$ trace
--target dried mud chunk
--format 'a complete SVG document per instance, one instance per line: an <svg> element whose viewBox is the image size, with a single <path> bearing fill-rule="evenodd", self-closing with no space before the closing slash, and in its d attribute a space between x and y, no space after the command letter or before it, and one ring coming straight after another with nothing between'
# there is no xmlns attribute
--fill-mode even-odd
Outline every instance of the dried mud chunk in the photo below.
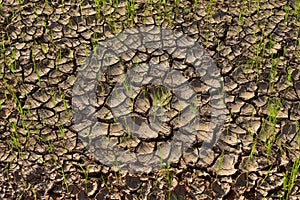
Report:
<svg viewBox="0 0 300 200"><path fill-rule="evenodd" d="M163 192L154 191L152 192L151 193L147 195L147 199L152 200L165 200L166 196Z"/></svg>
<svg viewBox="0 0 300 200"><path fill-rule="evenodd" d="M132 138L128 138L124 137L126 138L122 138L121 137L119 146L123 148L136 148L138 145L140 141L139 139L135 137Z"/></svg>
<svg viewBox="0 0 300 200"><path fill-rule="evenodd" d="M203 149L204 150L200 150L199 155L199 160L197 164L198 165L201 167L201 166L205 166L206 167L212 164L214 160L215 156L215 154L212 150L208 149L207 150Z"/></svg>
<svg viewBox="0 0 300 200"><path fill-rule="evenodd" d="M143 113L147 113L149 111L150 107L150 103L149 99L145 97L141 94L137 97L135 104L136 102L135 107L135 111L138 112Z"/></svg>
<svg viewBox="0 0 300 200"><path fill-rule="evenodd" d="M292 100L298 99L298 98L297 94L294 88L292 87L287 88L284 92L284 94L285 94L283 98L289 100L294 101Z"/></svg>
<svg viewBox="0 0 300 200"><path fill-rule="evenodd" d="M224 78L225 85L224 83L224 88L226 92L229 92L235 90L238 86L238 85L234 80L227 76Z"/></svg>
<svg viewBox="0 0 300 200"><path fill-rule="evenodd" d="M251 104L245 103L241 109L240 115L245 116L252 116L256 114L257 113L255 107Z"/></svg>
<svg viewBox="0 0 300 200"><path fill-rule="evenodd" d="M255 95L255 93L251 91L248 91L248 87L247 89L244 87L242 87L239 91L239 97L244 100L247 100L252 99Z"/></svg>
<svg viewBox="0 0 300 200"><path fill-rule="evenodd" d="M230 124L229 130L233 132L234 133L238 134L239 135L246 134L246 131L238 125L234 124L232 124L231 126Z"/></svg>
<svg viewBox="0 0 300 200"><path fill-rule="evenodd" d="M126 186L131 190L136 190L141 186L142 182L141 182L139 177L129 176L127 176L126 179Z"/></svg>
<svg viewBox="0 0 300 200"><path fill-rule="evenodd" d="M264 168L267 163L258 157L257 156L253 156L253 157L251 160L248 156L244 156L246 157L243 157L241 163L239 165L239 169L240 169L246 172L256 172L262 168Z"/></svg>
<svg viewBox="0 0 300 200"><path fill-rule="evenodd" d="M300 146L300 138L299 131L297 126L300 126L296 123L284 123L284 124L281 129L281 134L280 139L281 137L282 141L290 144L295 147Z"/></svg>
<svg viewBox="0 0 300 200"><path fill-rule="evenodd" d="M185 163L189 164L193 164L196 163L199 157L198 154L198 150L196 149L192 150L194 151L189 151L184 153L183 156L183 160L184 158Z"/></svg>
<svg viewBox="0 0 300 200"><path fill-rule="evenodd" d="M294 83L294 87L298 96L298 99L300 99L300 81L298 81Z"/></svg>
<svg viewBox="0 0 300 200"><path fill-rule="evenodd" d="M137 148L136 152L139 154L149 154L153 152L155 147L155 144L153 143L141 142L141 143Z"/></svg>
<svg viewBox="0 0 300 200"><path fill-rule="evenodd" d="M228 109L231 111L229 112L235 113L239 113L242 107L245 103L242 101L238 99L236 99L236 101L232 103L228 103Z"/></svg>
<svg viewBox="0 0 300 200"><path fill-rule="evenodd" d="M80 190L77 186L72 184L73 185L69 185L68 187L70 194L71 192L72 197L75 197L80 191Z"/></svg>
<svg viewBox="0 0 300 200"><path fill-rule="evenodd" d="M117 123L111 123L109 129L109 135L112 136L122 136L123 134L122 128L121 124Z"/></svg>
<svg viewBox="0 0 300 200"><path fill-rule="evenodd" d="M221 140L228 144L232 146L235 146L238 142L238 138L236 134L231 133L229 134L225 134L220 137Z"/></svg>
<svg viewBox="0 0 300 200"><path fill-rule="evenodd" d="M214 182L213 182L211 186L216 197L219 198L223 197L228 193L230 189L230 185L227 183L220 183L216 181Z"/></svg>
<svg viewBox="0 0 300 200"><path fill-rule="evenodd" d="M235 183L235 187L239 189L240 190L244 191L248 184L248 180L247 180L248 178L246 173L244 173L240 174L237 178Z"/></svg>
<svg viewBox="0 0 300 200"><path fill-rule="evenodd" d="M236 116L235 124L236 124L240 126L247 131L255 132L259 129L261 119L258 117L254 117L256 114L257 113L254 106L251 104L245 104L243 107L241 112L239 116L237 118Z"/></svg>

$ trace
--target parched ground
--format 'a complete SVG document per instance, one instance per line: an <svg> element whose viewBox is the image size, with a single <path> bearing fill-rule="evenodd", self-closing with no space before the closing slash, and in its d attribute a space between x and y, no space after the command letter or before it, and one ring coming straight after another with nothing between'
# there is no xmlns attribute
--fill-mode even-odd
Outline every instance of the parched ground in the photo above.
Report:
<svg viewBox="0 0 300 200"><path fill-rule="evenodd" d="M0 69L0 199L192 199L300 199L300 181L299 177L300 151L300 4L295 1L199 1L129 1L107 2L71 0L61 1L7 1L1 1L0 14L1 51ZM208 133L211 103L208 87L187 59L161 50L144 48L120 56L120 60L112 65L111 72L101 76L94 105L97 111L97 120L100 124L92 138L97 138L98 134L108 136L115 145L139 155L151 155L162 144L170 142L183 122L178 120L181 110L176 94L154 85L147 85L143 89L146 93L133 94L131 108L126 111L141 121L140 137L131 137L115 120L108 100L121 75L136 64L159 64L178 71L192 86L198 98L199 113L202 122L193 138L193 144L190 149L167 166L152 171L151 166L139 173L133 173L129 170L120 171L94 156L95 149L88 148L77 132L72 105L73 92L79 93L85 88L73 89L77 75L89 54L100 43L124 31L145 26L152 28L158 26L183 33L202 45L216 64L224 82L225 104L228 111L222 133L213 148L207 151L205 158L199 158L201 147ZM150 117L158 104L157 117L164 120L162 126L155 126L155 119ZM163 148L164 159L171 155L172 149ZM158 93L165 98L156 99Z"/></svg>

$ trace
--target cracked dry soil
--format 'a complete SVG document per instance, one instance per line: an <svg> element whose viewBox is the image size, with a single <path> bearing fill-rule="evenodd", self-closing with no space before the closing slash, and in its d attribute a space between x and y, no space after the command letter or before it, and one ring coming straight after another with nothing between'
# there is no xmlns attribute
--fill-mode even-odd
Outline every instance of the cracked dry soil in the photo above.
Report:
<svg viewBox="0 0 300 200"><path fill-rule="evenodd" d="M155 0L150 6L148 1L135 1L132 21L128 22L129 14L126 2L120 0L118 6L112 6L108 3L97 8L96 1L46 1L29 0L19 1L1 1L0 18L1 46L0 73L1 77L0 88L0 199L169 199L300 199L300 181L298 167L290 192L285 185L285 180L292 184L292 172L300 154L300 132L299 128L300 114L300 24L298 19L294 19L293 11L297 4L293 1L258 1L250 4L237 1L221 1L215 4L208 1L198 1L198 5L192 5L192 1L182 1L176 7L174 2L167 1L166 7ZM125 132L119 124L115 123L113 114L107 100L120 76L135 63L153 63L172 68L180 72L193 87L199 100L199 111L202 122L194 138L193 146L179 158L174 160L167 169L150 170L136 174L126 171L121 173L92 156L74 129L75 125L72 121L72 91L77 73L96 42L110 38L120 32L131 28L134 23L134 27L159 26L180 32L192 38L204 47L215 62L224 81L225 103L228 110L227 118L218 141L204 159L199 159L198 155L208 130L210 115L211 98L208 91L208 87L196 73L194 68L183 59L163 51L147 49L129 52L121 56L120 61L111 65L111 74L102 76L97 92L97 119L101 126L97 127L97 133L110 136L110 140L122 148L140 155L148 155L158 149L159 145L171 140L181 122L176 120L180 110L177 97L171 92L158 102L157 117L164 122L157 127L152 117L156 91L159 91L157 86L149 85L144 87L146 95L141 92L134 95L131 110L127 111L141 124L139 137L131 138L126 142L121 142ZM167 158L172 150L165 148L163 153ZM162 12L165 7L169 10L168 15ZM96 138L97 134L90 137Z"/></svg>

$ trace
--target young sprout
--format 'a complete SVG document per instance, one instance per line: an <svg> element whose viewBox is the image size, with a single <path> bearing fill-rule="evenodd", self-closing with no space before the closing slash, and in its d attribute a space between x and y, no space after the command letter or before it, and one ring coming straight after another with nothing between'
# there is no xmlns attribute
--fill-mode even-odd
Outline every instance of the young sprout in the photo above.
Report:
<svg viewBox="0 0 300 200"><path fill-rule="evenodd" d="M88 186L89 172L89 167L88 165L86 171L80 163L79 165L84 175L84 177L86 188L85 187L86 191L88 190Z"/></svg>
<svg viewBox="0 0 300 200"><path fill-rule="evenodd" d="M62 175L63 177L64 183L66 187L67 193L68 191L68 183L65 175L63 166L61 167L62 171Z"/></svg>
<svg viewBox="0 0 300 200"><path fill-rule="evenodd" d="M287 5L286 5L283 7L285 11L284 22L284 23L287 27L289 14L290 10L290 7Z"/></svg>
<svg viewBox="0 0 300 200"><path fill-rule="evenodd" d="M220 159L218 165L217 174L217 178L218 176L218 174L222 168L223 164L224 154L224 150L222 150L222 152L220 156Z"/></svg>
<svg viewBox="0 0 300 200"><path fill-rule="evenodd" d="M300 13L300 0L295 0L294 4L295 2L294 13L294 20L297 21L298 21Z"/></svg>

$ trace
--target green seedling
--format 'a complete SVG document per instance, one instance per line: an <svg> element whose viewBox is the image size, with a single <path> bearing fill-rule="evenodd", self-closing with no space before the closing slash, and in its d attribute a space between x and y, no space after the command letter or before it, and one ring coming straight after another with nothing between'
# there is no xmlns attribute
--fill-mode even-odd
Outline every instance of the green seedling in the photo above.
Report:
<svg viewBox="0 0 300 200"><path fill-rule="evenodd" d="M115 163L114 166L115 168L114 173L117 181L121 183L122 181L122 174L120 170L119 164L117 158L114 163Z"/></svg>
<svg viewBox="0 0 300 200"><path fill-rule="evenodd" d="M68 188L68 184L64 171L63 167L61 167L62 169L62 174L64 182L66 189L67 193L69 191Z"/></svg>
<svg viewBox="0 0 300 200"><path fill-rule="evenodd" d="M275 132L277 121L277 116L282 106L280 100L273 99L269 99L268 103L268 107L269 113L266 121L269 125L269 126L268 130L265 129L265 125L264 123L262 131L267 134L268 137L267 142L267 154L268 162L271 153L272 147L272 145L275 140Z"/></svg>
<svg viewBox="0 0 300 200"><path fill-rule="evenodd" d="M259 12L260 10L260 6L261 8L260 4L261 6L260 1L261 0L256 0L256 3L257 13L261 13Z"/></svg>
<svg viewBox="0 0 300 200"><path fill-rule="evenodd" d="M135 0L126 0L126 4L127 18L127 25L131 26L132 28L134 25L135 9Z"/></svg>
<svg viewBox="0 0 300 200"><path fill-rule="evenodd" d="M300 163L300 156L294 161L291 171L286 173L286 174L283 181L283 187L284 193L282 197L279 199L284 200L288 200L291 194L293 188L295 184L295 181L299 171Z"/></svg>
<svg viewBox="0 0 300 200"><path fill-rule="evenodd" d="M284 22L284 23L287 27L288 23L288 19L290 11L290 7L287 5L286 5L283 7L285 11Z"/></svg>
<svg viewBox="0 0 300 200"><path fill-rule="evenodd" d="M170 171L170 164L168 161L168 163L165 170L165 178L167 182L168 186L168 200L171 200L171 191L172 185L173 175Z"/></svg>
<svg viewBox="0 0 300 200"><path fill-rule="evenodd" d="M64 107L67 117L70 118L69 110L67 101L65 97L65 95L62 91L60 87L59 89L59 93L64 105Z"/></svg>
<svg viewBox="0 0 300 200"><path fill-rule="evenodd" d="M32 49L32 59L34 70L37 76L38 80L38 81L40 88L42 87L41 80L41 79L38 68L37 68L35 60L34 49Z"/></svg>
<svg viewBox="0 0 300 200"><path fill-rule="evenodd" d="M86 187L86 189L85 187L86 191L88 191L88 187L89 173L89 167L88 165L86 171L80 163L79 165L84 175L84 179Z"/></svg>
<svg viewBox="0 0 300 200"><path fill-rule="evenodd" d="M214 0L209 0L209 3L206 10L206 19L207 21L211 21L213 17L214 13L214 10L213 9L215 6L216 1Z"/></svg>
<svg viewBox="0 0 300 200"><path fill-rule="evenodd" d="M294 9L294 13L293 11L294 16L294 20L297 21L299 20L300 12L300 0L295 0L294 3L295 4Z"/></svg>
<svg viewBox="0 0 300 200"><path fill-rule="evenodd" d="M14 49L16 48L12 49L12 61L10 65L9 64L10 69L13 74L15 73L16 65L16 49Z"/></svg>
<svg viewBox="0 0 300 200"><path fill-rule="evenodd" d="M107 189L108 187L107 182L105 180L103 175L101 175L100 180L103 186L104 185Z"/></svg>
<svg viewBox="0 0 300 200"><path fill-rule="evenodd" d="M99 19L100 19L101 15L101 4L100 0L96 0L94 1L95 3L96 10L97 14L96 12L96 18ZM102 5L105 10L105 6L107 5ZM106 1L104 1L102 2L106 4ZM81 8L81 3L80 6ZM82 11L82 8L81 9Z"/></svg>
<svg viewBox="0 0 300 200"><path fill-rule="evenodd" d="M224 154L224 150L222 150L222 152L219 158L220 159L218 164L217 175L216 177L218 177L218 174L222 168L223 164Z"/></svg>
<svg viewBox="0 0 300 200"><path fill-rule="evenodd" d="M259 186L261 186L269 176L270 173L273 166L270 166L270 167L267 172L265 176L260 183Z"/></svg>
<svg viewBox="0 0 300 200"><path fill-rule="evenodd" d="M278 57L276 60L272 59L272 64L270 72L270 92L272 92L274 88L275 82L272 80L276 80L278 65L279 65L279 61L280 61Z"/></svg>
<svg viewBox="0 0 300 200"><path fill-rule="evenodd" d="M55 63L56 71L59 72L58 61L62 58L62 54L61 49L57 52Z"/></svg>
<svg viewBox="0 0 300 200"><path fill-rule="evenodd" d="M49 148L48 150L49 154L53 154L54 153L53 148L53 142L50 140L48 140L48 144ZM39 141L43 140L41 139L43 138L39 137Z"/></svg>
<svg viewBox="0 0 300 200"><path fill-rule="evenodd" d="M45 57L48 52L48 47L46 45L42 44L41 47L41 49L44 55L45 55Z"/></svg>
<svg viewBox="0 0 300 200"><path fill-rule="evenodd" d="M15 148L19 151L18 152L20 156L22 152L21 151L21 146L19 140L19 135L17 130L17 126L15 122L11 122L10 125L11 129L12 127L12 131L10 135L10 136L12 140L11 151L13 154L13 148Z"/></svg>
<svg viewBox="0 0 300 200"><path fill-rule="evenodd" d="M210 35L208 31L205 36L205 40L206 40L205 44L208 49L209 39Z"/></svg>
<svg viewBox="0 0 300 200"><path fill-rule="evenodd" d="M252 137L252 146L251 151L249 157L251 161L252 159L256 149L257 142L254 136L254 135L250 129L249 128L250 134Z"/></svg>
<svg viewBox="0 0 300 200"><path fill-rule="evenodd" d="M82 0L79 0L79 4L80 16L82 16Z"/></svg>
<svg viewBox="0 0 300 200"><path fill-rule="evenodd" d="M64 127L61 123L58 127L59 129L59 131L61 135L61 137L63 140L64 147L66 148L65 138L65 134Z"/></svg>

